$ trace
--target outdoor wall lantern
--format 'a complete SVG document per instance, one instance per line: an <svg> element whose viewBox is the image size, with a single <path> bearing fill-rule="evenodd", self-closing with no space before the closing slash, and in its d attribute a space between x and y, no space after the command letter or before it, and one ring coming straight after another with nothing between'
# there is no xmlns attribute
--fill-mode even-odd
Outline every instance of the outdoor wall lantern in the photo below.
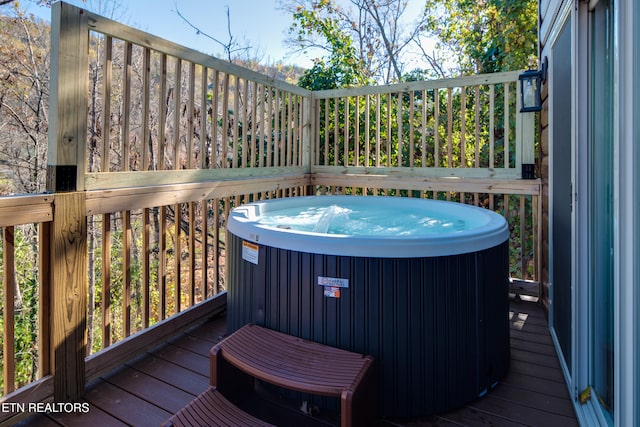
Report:
<svg viewBox="0 0 640 427"><path fill-rule="evenodd" d="M541 83L546 80L547 65L548 61L546 57L545 58L541 70L528 70L519 75L521 99L521 112L531 112L540 111L542 107L541 92Z"/></svg>

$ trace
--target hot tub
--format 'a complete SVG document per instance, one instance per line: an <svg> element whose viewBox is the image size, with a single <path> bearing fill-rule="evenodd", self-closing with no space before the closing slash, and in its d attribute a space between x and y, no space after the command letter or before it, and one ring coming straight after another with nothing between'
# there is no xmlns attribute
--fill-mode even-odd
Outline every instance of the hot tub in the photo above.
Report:
<svg viewBox="0 0 640 427"><path fill-rule="evenodd" d="M231 332L251 322L306 339L374 356L378 367L380 399L379 414L384 417L418 417L446 411L467 404L488 392L505 375L509 361L508 288L508 227L503 217L488 210L457 203L412 198L360 196L314 196L271 200L247 204L233 210L228 220L228 327Z"/></svg>

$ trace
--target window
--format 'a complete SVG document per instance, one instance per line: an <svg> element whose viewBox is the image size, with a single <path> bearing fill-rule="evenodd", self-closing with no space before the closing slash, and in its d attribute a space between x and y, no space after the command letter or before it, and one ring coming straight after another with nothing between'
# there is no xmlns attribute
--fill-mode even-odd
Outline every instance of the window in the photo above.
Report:
<svg viewBox="0 0 640 427"><path fill-rule="evenodd" d="M613 415L614 344L613 325L614 247L614 135L613 131L614 111L613 4L613 0L600 0L591 13L590 104L589 181L589 225L589 266L591 349L590 380L595 396L602 406L605 414Z"/></svg>

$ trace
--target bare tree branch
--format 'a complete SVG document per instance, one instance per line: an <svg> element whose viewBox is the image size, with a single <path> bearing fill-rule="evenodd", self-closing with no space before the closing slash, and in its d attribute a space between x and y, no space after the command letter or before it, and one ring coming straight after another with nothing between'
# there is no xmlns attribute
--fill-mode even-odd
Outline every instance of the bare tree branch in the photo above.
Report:
<svg viewBox="0 0 640 427"><path fill-rule="evenodd" d="M233 61L232 54L242 51L245 51L251 48L250 46L239 46L232 33L231 27L230 10L228 6L225 6L227 18L227 28L229 39L226 43L213 36L203 31L197 26L193 24L190 20L181 13L178 7L178 3L176 0L175 5L175 10L177 15L188 25L195 30L197 35L201 35L220 45L223 49L229 62Z"/></svg>

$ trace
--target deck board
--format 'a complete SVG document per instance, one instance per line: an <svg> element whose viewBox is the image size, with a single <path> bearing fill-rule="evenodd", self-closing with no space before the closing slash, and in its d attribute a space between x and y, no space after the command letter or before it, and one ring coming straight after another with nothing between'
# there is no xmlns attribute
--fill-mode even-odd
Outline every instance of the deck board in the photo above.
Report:
<svg viewBox="0 0 640 427"><path fill-rule="evenodd" d="M85 394L85 399L95 406L101 409L124 423L134 426L158 426L173 413L135 395L102 379L95 381L88 389ZM90 425L95 423L92 421L84 425Z"/></svg>
<svg viewBox="0 0 640 427"><path fill-rule="evenodd" d="M209 383L209 349L224 336L226 322L224 318L218 318L152 349L115 371L103 376L88 386L84 399L91 404L89 414L66 414L38 415L27 420L25 425L38 425L42 426L113 425L157 426L179 408L206 389ZM499 426L550 425L575 426L577 422L560 367L547 327L543 310L538 304L511 302L511 335L512 357L509 372L500 384L486 396L465 407L446 413L421 419L383 420L380 425L409 427L428 426Z"/></svg>
<svg viewBox="0 0 640 427"><path fill-rule="evenodd" d="M168 383L155 378L137 370L125 368L105 379L105 381L122 389L129 394L135 395L168 411L173 414L178 411L195 397L193 394L184 391Z"/></svg>
<svg viewBox="0 0 640 427"><path fill-rule="evenodd" d="M136 369L162 381L166 382L173 385L177 388L196 396L204 390L209 384L209 377L208 373L198 373L150 354L143 359L137 360L129 365L132 368Z"/></svg>
<svg viewBox="0 0 640 427"><path fill-rule="evenodd" d="M48 415L52 418L48 420L56 425L62 425L66 427L85 427L89 425L97 427L107 426L116 427L128 426L128 424L116 418L112 415L105 412L94 405L90 405L88 414L56 414ZM46 424L42 424L43 427Z"/></svg>

